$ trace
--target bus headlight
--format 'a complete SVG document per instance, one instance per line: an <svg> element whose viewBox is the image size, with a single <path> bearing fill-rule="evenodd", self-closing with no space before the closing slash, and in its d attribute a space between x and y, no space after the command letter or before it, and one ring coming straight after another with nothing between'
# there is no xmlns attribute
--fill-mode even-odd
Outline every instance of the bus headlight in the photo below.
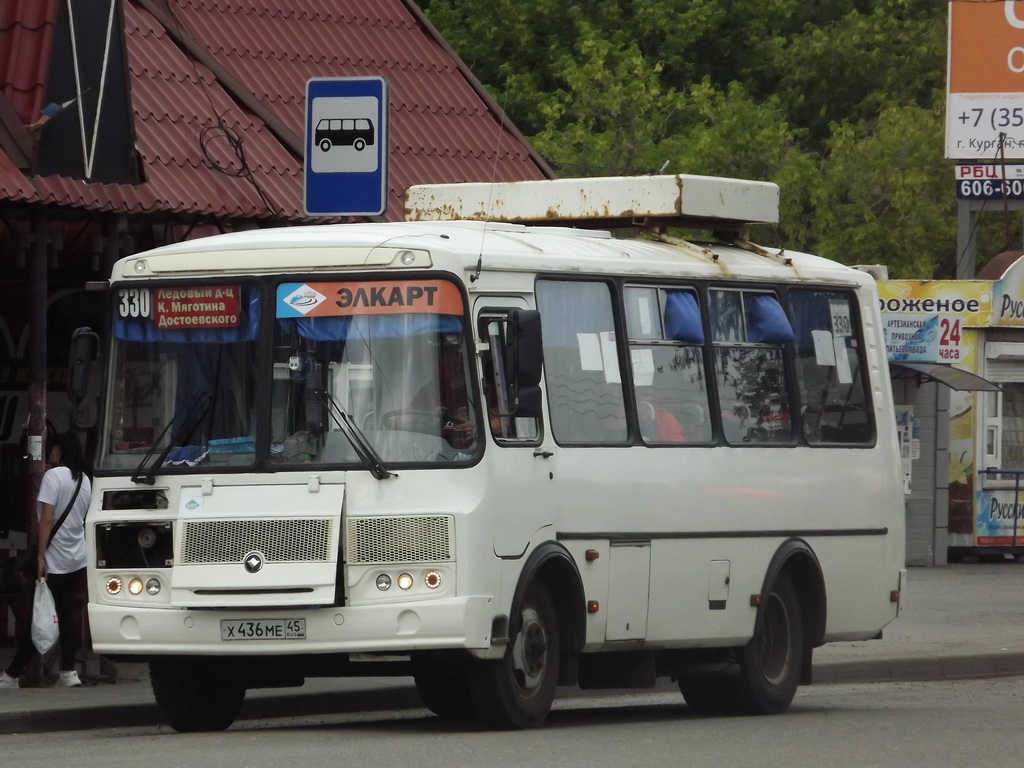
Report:
<svg viewBox="0 0 1024 768"><path fill-rule="evenodd" d="M425 585L430 589L436 589L442 584L442 578L440 572L432 570L427 572L424 578Z"/></svg>
<svg viewBox="0 0 1024 768"><path fill-rule="evenodd" d="M143 581L139 578L135 577L130 580L128 586L128 591L133 595L138 595L142 592L143 588Z"/></svg>
<svg viewBox="0 0 1024 768"><path fill-rule="evenodd" d="M376 577L376 585L379 591L384 591L388 590L391 586L392 581L390 576L382 573Z"/></svg>
<svg viewBox="0 0 1024 768"><path fill-rule="evenodd" d="M408 573L402 573L398 576L397 583L399 588L403 590L407 590L411 588L413 584L413 577Z"/></svg>
<svg viewBox="0 0 1024 768"><path fill-rule="evenodd" d="M109 577L105 583L105 587L109 595L116 595L120 593L123 585L122 580L118 577Z"/></svg>
<svg viewBox="0 0 1024 768"><path fill-rule="evenodd" d="M151 595L155 595L159 593L161 589L161 585L158 579L154 578L150 578L146 583L146 589L147 593Z"/></svg>

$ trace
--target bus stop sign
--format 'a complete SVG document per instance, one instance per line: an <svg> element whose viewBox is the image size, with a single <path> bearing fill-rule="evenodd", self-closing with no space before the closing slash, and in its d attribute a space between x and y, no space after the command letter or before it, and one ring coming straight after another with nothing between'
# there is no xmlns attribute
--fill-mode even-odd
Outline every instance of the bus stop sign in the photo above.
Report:
<svg viewBox="0 0 1024 768"><path fill-rule="evenodd" d="M387 81L382 77L342 77L338 78L311 78L306 85L304 194L304 213L313 216L376 216L385 212L387 205L388 180L387 165L389 96Z"/></svg>

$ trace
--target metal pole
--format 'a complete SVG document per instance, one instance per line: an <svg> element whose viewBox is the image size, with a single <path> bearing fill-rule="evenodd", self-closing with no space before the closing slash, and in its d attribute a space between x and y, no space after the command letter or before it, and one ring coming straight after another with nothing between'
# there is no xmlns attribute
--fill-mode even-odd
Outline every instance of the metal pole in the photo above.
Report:
<svg viewBox="0 0 1024 768"><path fill-rule="evenodd" d="M1017 547L1017 538L1018 522L1020 515L1020 510L1019 495L1021 471L1017 470L1015 474L1014 520L1013 535L1011 541L1011 547Z"/></svg>
<svg viewBox="0 0 1024 768"><path fill-rule="evenodd" d="M29 408L26 432L29 462L28 475L28 543L38 542L38 523L35 511L42 477L45 472L47 419L46 411L47 350L48 246L47 211L41 207L31 213L31 229L30 300ZM36 656L25 671L25 676L30 686L38 685L43 676L42 657Z"/></svg>
<svg viewBox="0 0 1024 768"><path fill-rule="evenodd" d="M27 428L29 502L28 527L30 544L36 539L37 525L35 512L36 499L45 469L47 416L46 411L48 260L47 213L43 207L32 212L31 223L30 306L29 393Z"/></svg>
<svg viewBox="0 0 1024 768"><path fill-rule="evenodd" d="M970 200L958 199L957 221L956 279L974 279L976 272L976 241L974 224L977 220L978 213L971 210Z"/></svg>

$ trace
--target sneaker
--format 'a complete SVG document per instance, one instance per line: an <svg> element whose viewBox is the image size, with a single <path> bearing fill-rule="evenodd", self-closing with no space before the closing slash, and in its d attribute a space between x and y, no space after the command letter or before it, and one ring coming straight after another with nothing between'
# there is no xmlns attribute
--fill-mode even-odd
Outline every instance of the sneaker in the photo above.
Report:
<svg viewBox="0 0 1024 768"><path fill-rule="evenodd" d="M61 671L55 686L67 688L81 686L82 684L77 673L74 669L70 671Z"/></svg>
<svg viewBox="0 0 1024 768"><path fill-rule="evenodd" d="M20 688L19 679L11 676L6 673L6 671L0 671L0 688Z"/></svg>

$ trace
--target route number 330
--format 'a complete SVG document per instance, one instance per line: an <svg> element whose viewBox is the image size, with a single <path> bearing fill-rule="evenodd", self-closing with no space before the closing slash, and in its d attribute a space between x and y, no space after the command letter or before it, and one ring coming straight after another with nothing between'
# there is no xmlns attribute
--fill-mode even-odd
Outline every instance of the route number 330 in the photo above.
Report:
<svg viewBox="0 0 1024 768"><path fill-rule="evenodd" d="M151 316L151 295L149 289L137 288L127 288L119 291L118 302L118 313L121 318L145 318Z"/></svg>

